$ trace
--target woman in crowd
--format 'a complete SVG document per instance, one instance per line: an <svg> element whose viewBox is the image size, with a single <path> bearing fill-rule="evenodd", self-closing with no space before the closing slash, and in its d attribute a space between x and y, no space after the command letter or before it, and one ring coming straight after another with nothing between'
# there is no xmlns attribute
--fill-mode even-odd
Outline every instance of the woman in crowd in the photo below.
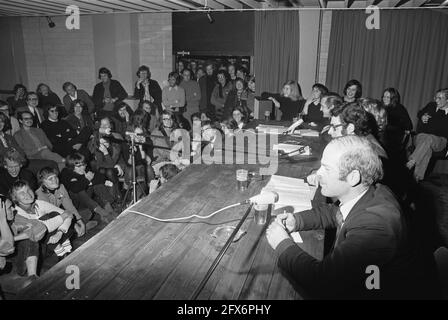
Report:
<svg viewBox="0 0 448 320"><path fill-rule="evenodd" d="M114 118L109 118L109 120L114 122L114 131L119 133L123 138L127 129L127 128L130 124L131 119L133 112L132 108L126 103L125 102L121 102L118 106Z"/></svg>
<svg viewBox="0 0 448 320"><path fill-rule="evenodd" d="M124 170L125 166L122 157L122 148L121 143L113 142L114 139L106 134L100 133L98 130L94 135L94 145L96 146L94 155L96 166L96 168L100 174L104 175L107 179L112 182L112 186L113 194L119 202L121 199L121 193L119 189L119 182L118 177L124 175ZM101 122L105 121L109 121L108 117L101 119Z"/></svg>
<svg viewBox="0 0 448 320"><path fill-rule="evenodd" d="M76 131L78 135L85 131L89 131L89 136L93 133L94 124L87 108L87 104L81 99L78 99L72 102L69 111L69 115L64 119Z"/></svg>
<svg viewBox="0 0 448 320"><path fill-rule="evenodd" d="M250 114L251 114L251 110L247 107L247 97L246 84L244 80L240 78L236 78L235 83L235 88L230 91L225 102L223 119L228 119L232 114L233 110L237 107L244 111L245 114L247 114L247 121Z"/></svg>
<svg viewBox="0 0 448 320"><path fill-rule="evenodd" d="M9 105L9 114L11 115L16 114L17 109L22 107L26 107L27 105L26 99L27 95L27 89L24 85L20 84L16 84L13 89L14 95L7 98L7 102Z"/></svg>
<svg viewBox="0 0 448 320"><path fill-rule="evenodd" d="M4 120L7 125L5 126L9 128L4 132L12 136L20 129L20 125L18 120L14 116L10 115L10 108L8 104L4 101L0 100L0 114L4 115L6 120Z"/></svg>
<svg viewBox="0 0 448 320"><path fill-rule="evenodd" d="M143 111L146 115L145 120L146 124L145 125L146 129L149 133L153 131L157 125L158 121L155 115L155 106L149 101L148 100L144 100L139 106L136 111L135 114L139 111Z"/></svg>
<svg viewBox="0 0 448 320"><path fill-rule="evenodd" d="M302 97L301 90L297 82L292 80L288 80L283 86L281 94L276 94L265 92L262 93L262 98L268 99L273 101L275 107L281 111L281 120L290 121L300 113L302 112L306 100Z"/></svg>
<svg viewBox="0 0 448 320"><path fill-rule="evenodd" d="M154 158L154 162L157 163L164 161L170 161L170 152L174 138L174 133L179 127L177 123L173 113L165 109L162 113L161 122L157 128L152 132L152 140L154 144L154 148L153 152Z"/></svg>
<svg viewBox="0 0 448 320"><path fill-rule="evenodd" d="M199 103L201 99L201 93L200 88L198 82L192 80L192 71L188 69L184 69L182 73L183 79L179 86L185 90L185 97L186 103L185 107L186 109L183 115L186 119L189 119L193 113L199 112Z"/></svg>
<svg viewBox="0 0 448 320"><path fill-rule="evenodd" d="M388 129L392 132L397 135L397 139L403 140L404 135L413 130L413 125L407 110L401 103L400 94L397 89L391 87L384 89L382 97L382 101L386 109L388 121Z"/></svg>
<svg viewBox="0 0 448 320"><path fill-rule="evenodd" d="M112 74L109 69L103 67L100 68L98 74L98 78L102 81L95 85L92 97L93 102L94 102L98 118L105 116L109 116L113 114L120 102L127 98L128 94L119 81L112 79Z"/></svg>
<svg viewBox="0 0 448 320"><path fill-rule="evenodd" d="M38 173L37 178L40 186L36 191L36 195L39 200L45 201L59 208L61 208L73 214L75 222L74 227L78 237L82 237L86 231L95 227L98 223L95 221L91 220L92 216L92 212L89 210L78 211L75 207L64 185L60 183L58 176L58 171L49 167L44 167Z"/></svg>
<svg viewBox="0 0 448 320"><path fill-rule="evenodd" d="M321 103L322 97L328 93L328 89L323 84L317 83L312 86L312 91L305 104L301 114L302 114L304 122L308 124L311 129L315 129L321 131L323 127L329 123L329 118L324 116L323 110Z"/></svg>
<svg viewBox="0 0 448 320"><path fill-rule="evenodd" d="M87 114L93 114L95 111L95 107L94 103L91 98L86 91L77 88L73 83L69 82L65 82L63 85L63 91L67 93L63 98L63 103L66 111L69 115L72 108L72 106L80 100L84 103L84 109Z"/></svg>
<svg viewBox="0 0 448 320"><path fill-rule="evenodd" d="M36 92L38 96L39 101L38 108L45 110L48 105L57 106L63 105L59 97L52 91L48 85L44 83L40 83L37 87ZM65 117L67 114L66 110L61 108L58 112L61 112L60 117Z"/></svg>
<svg viewBox="0 0 448 320"><path fill-rule="evenodd" d="M223 120L224 115L225 103L228 95L233 88L232 84L229 80L229 74L224 70L220 70L217 74L217 83L214 88L212 92L210 102L214 105L217 118Z"/></svg>
<svg viewBox="0 0 448 320"><path fill-rule="evenodd" d="M62 171L60 175L61 181L69 192L70 197L75 203L78 210L86 208L100 215L103 220L108 223L114 219L115 213L112 207L114 200L113 194L110 187L112 186L110 181L106 180L106 177L98 172L94 172L87 170L87 166L84 155L78 153L74 153L69 155L66 159L67 166Z"/></svg>
<svg viewBox="0 0 448 320"><path fill-rule="evenodd" d="M349 81L348 81L344 87L343 92L343 98L344 102L348 102L348 103L357 101L362 95L362 87L361 83L357 80L353 79Z"/></svg>
<svg viewBox="0 0 448 320"><path fill-rule="evenodd" d="M229 123L229 128L233 134L234 133L240 131L244 128L245 125L248 121L248 115L245 109L242 108L237 106L233 109L232 113L232 117Z"/></svg>

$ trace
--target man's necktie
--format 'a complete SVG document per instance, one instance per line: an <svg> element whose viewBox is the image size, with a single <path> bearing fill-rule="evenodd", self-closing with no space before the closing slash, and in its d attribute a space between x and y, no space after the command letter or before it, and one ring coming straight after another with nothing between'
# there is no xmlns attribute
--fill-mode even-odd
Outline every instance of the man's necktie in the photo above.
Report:
<svg viewBox="0 0 448 320"><path fill-rule="evenodd" d="M337 243L337 242L342 226L344 222L343 216L339 207L338 207L336 212L337 228L335 242L335 248Z"/></svg>

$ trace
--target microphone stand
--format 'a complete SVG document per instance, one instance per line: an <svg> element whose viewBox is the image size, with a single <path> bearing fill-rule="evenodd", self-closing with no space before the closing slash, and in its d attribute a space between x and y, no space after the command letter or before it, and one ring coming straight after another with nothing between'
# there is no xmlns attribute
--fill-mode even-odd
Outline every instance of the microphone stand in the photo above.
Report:
<svg viewBox="0 0 448 320"><path fill-rule="evenodd" d="M131 138L131 147L132 177L132 190L133 196L132 200L130 204L131 205L135 204L137 201L137 185L136 176L135 155L135 139L132 135ZM128 197L129 193L131 189L128 189L124 197L121 211L123 211L126 204L126 201ZM142 187L139 185L143 195L145 193Z"/></svg>
<svg viewBox="0 0 448 320"><path fill-rule="evenodd" d="M196 300L198 296L201 292L204 287L216 268L233 241L234 238L240 229L242 225L245 221L251 210L253 206L253 203L250 203L250 205L243 216L233 232L221 250L204 277L198 287L193 294L191 300Z"/></svg>

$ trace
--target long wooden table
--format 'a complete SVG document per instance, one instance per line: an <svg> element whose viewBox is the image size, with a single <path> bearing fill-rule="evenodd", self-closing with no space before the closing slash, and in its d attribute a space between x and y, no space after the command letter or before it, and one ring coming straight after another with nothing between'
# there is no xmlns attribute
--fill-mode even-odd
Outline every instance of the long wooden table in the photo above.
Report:
<svg viewBox="0 0 448 320"><path fill-rule="evenodd" d="M222 212L207 220L194 219L183 222L160 222L129 212L125 212L98 234L18 294L18 299L190 299L223 245L211 236L216 227L223 226L236 226L249 205L243 205ZM278 269L276 255L267 242L265 232L266 226L255 225L252 211L242 228L247 231L242 238L232 244L200 294L198 299L301 299L300 295ZM245 192L237 191L235 173L239 167L257 171L258 165L202 165L190 166L159 189L136 204L131 209L161 218L170 218L188 216L194 214L205 216L219 209L256 195L267 182L268 178L255 177ZM299 245L316 258L323 258L323 231L300 232L304 242ZM282 159L277 174L294 177L304 177L316 163L312 161L300 163L289 159ZM80 272L80 288L76 290L67 289L66 282L71 273L69 266L76 266Z"/></svg>

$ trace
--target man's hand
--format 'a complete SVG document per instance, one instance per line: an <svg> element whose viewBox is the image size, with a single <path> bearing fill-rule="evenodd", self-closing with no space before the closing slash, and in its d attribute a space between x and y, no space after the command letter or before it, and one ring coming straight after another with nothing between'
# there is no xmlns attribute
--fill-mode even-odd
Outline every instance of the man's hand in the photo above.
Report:
<svg viewBox="0 0 448 320"><path fill-rule="evenodd" d="M67 219L71 219L73 218L73 214L71 212L65 211L61 214L61 216L63 220Z"/></svg>
<svg viewBox="0 0 448 320"><path fill-rule="evenodd" d="M280 243L284 240L290 238L284 227L276 220L271 223L267 229L266 234L267 240L271 247L275 250Z"/></svg>
<svg viewBox="0 0 448 320"><path fill-rule="evenodd" d="M120 165L118 165L118 164L113 167L116 169L117 169L118 173L119 178L120 177L124 175L124 172Z"/></svg>
<svg viewBox="0 0 448 320"><path fill-rule="evenodd" d="M86 173L85 176L89 181L93 180L94 176L94 173L90 171Z"/></svg>
<svg viewBox="0 0 448 320"><path fill-rule="evenodd" d="M421 120L422 118L422 122L426 124L429 120L431 117L429 114L425 113L422 117Z"/></svg>
<svg viewBox="0 0 448 320"><path fill-rule="evenodd" d="M72 148L76 150L78 150L83 146L81 145L83 144L79 143L72 146Z"/></svg>
<svg viewBox="0 0 448 320"><path fill-rule="evenodd" d="M54 235L49 238L48 243L49 244L55 244L60 241L61 237L62 239L63 232L61 231L57 231Z"/></svg>
<svg viewBox="0 0 448 320"><path fill-rule="evenodd" d="M78 236L78 237L82 237L85 233L86 229L86 227L84 223L80 218L75 224L75 230Z"/></svg>
<svg viewBox="0 0 448 320"><path fill-rule="evenodd" d="M297 225L296 220L293 214L291 213L280 213L282 214L278 214L275 220L286 229L289 233L297 231Z"/></svg>
<svg viewBox="0 0 448 320"><path fill-rule="evenodd" d="M314 186L318 186L319 182L318 181L316 172L314 172L312 173L306 177L306 180L309 185Z"/></svg>
<svg viewBox="0 0 448 320"><path fill-rule="evenodd" d="M104 145L105 144L100 144L99 147L99 151L103 153L105 155L109 154L108 150L107 149Z"/></svg>

